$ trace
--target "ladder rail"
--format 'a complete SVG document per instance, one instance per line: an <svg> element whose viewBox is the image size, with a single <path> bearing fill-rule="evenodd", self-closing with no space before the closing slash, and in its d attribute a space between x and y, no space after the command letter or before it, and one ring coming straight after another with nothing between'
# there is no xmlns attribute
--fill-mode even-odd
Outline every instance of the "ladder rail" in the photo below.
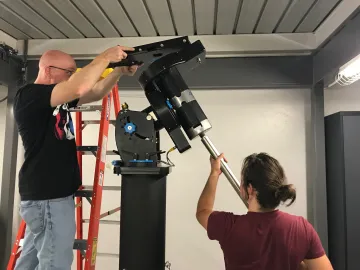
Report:
<svg viewBox="0 0 360 270"><path fill-rule="evenodd" d="M9 262L7 268L7 270L12 270L15 268L16 262L20 254L20 252L18 252L21 239L25 238L24 237L26 227L26 223L22 219L18 232L15 243L12 250Z"/></svg>
<svg viewBox="0 0 360 270"><path fill-rule="evenodd" d="M83 239L83 221L82 223L83 217L83 204L82 197L78 196L80 197L76 197L76 206L77 204L76 211L76 238L79 239ZM76 113L75 111L76 121L75 133L76 141L76 145L81 147L82 143L82 113L81 111L77 111ZM77 270L81 270L83 269L83 265L82 254L80 250L76 250L76 264ZM82 180L82 153L78 151L77 154L78 163L79 165L80 177ZM80 187L81 190L84 187Z"/></svg>
<svg viewBox="0 0 360 270"><path fill-rule="evenodd" d="M118 90L118 85L116 84L106 98L104 97L102 104L101 118L99 122L100 126L99 129L98 148L96 152L96 164L93 187L93 191L91 205L90 219L88 220L89 224L88 235L85 257L85 270L95 270L97 251L97 245L100 219L106 215L106 213L100 214L101 209L102 195L103 190L105 190L103 186L104 182L105 172L106 154L108 154L107 147L107 141L110 122L115 122L110 119L111 100L114 105L115 120L121 108L120 105L120 100ZM111 212L120 211L120 206L118 209ZM84 154L83 152L79 151L80 156ZM84 223L84 219L81 219L82 223ZM82 268L77 268L77 270L82 270ZM103 156L104 160L101 160ZM81 129L80 125L79 129Z"/></svg>
<svg viewBox="0 0 360 270"><path fill-rule="evenodd" d="M113 87L112 92L114 106L115 118L115 119L117 118L117 114L119 113L121 109L120 105L120 101L118 89L118 85L117 84Z"/></svg>
<svg viewBox="0 0 360 270"><path fill-rule="evenodd" d="M103 100L102 105L101 118L99 132L98 145L98 149L96 155L96 163L95 170L93 187L93 191L88 234L86 254L85 257L85 270L95 270L96 259L98 238L99 224L101 205L105 168L108 137L109 125L110 118L111 96L110 92Z"/></svg>

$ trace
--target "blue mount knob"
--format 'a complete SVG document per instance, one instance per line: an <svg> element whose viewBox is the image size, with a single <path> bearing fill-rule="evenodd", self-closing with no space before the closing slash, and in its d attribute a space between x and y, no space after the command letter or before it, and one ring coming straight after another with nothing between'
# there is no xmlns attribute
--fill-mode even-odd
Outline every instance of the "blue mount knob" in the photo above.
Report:
<svg viewBox="0 0 360 270"><path fill-rule="evenodd" d="M129 122L131 123L127 123L124 127L125 132L131 134L135 132L136 131L136 127L133 123Z"/></svg>

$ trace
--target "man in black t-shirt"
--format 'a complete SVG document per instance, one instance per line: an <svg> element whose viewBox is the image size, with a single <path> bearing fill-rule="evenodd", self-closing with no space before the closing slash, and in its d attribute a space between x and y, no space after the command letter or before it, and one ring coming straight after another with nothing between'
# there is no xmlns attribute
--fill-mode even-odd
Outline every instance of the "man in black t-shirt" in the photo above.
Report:
<svg viewBox="0 0 360 270"><path fill-rule="evenodd" d="M71 56L61 51L53 50L45 52L40 59L38 77L34 83L26 85L18 90L14 103L14 114L25 151L25 159L19 174L20 214L26 223L26 229L22 251L15 268L17 270L51 269L64 270L70 270L73 259L73 246L75 234L75 207L73 195L81 184L80 175L76 152L75 136L72 119L69 109L82 104L100 100L109 93L122 75L132 75L137 71L137 66L115 68L104 80L99 80L101 75L110 63L118 62L127 57L126 51L132 51L133 48L117 46L108 49L99 55L89 64L76 73L76 63Z"/></svg>

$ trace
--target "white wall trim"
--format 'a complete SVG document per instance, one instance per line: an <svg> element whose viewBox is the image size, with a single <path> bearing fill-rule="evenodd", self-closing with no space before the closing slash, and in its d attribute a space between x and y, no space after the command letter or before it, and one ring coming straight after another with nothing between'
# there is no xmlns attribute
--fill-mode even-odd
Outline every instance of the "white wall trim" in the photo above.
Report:
<svg viewBox="0 0 360 270"><path fill-rule="evenodd" d="M189 36L190 41L201 40L207 51L208 57L222 57L231 56L229 57L256 55L265 55L300 54L309 53L315 48L316 40L314 33L302 33L300 34L265 34L257 35L253 34L239 35L209 35ZM102 38L72 39L39 39L29 40L28 49L28 55L29 59L36 59L47 50L52 49L56 49L61 50L70 54L77 58L86 58L95 56L111 46L115 46L119 44L132 47L174 38L174 36L162 36L160 37ZM23 41L18 41L18 48L20 52L23 45Z"/></svg>
<svg viewBox="0 0 360 270"><path fill-rule="evenodd" d="M6 33L0 30L0 44L4 43L9 46L13 48L17 48L18 45L16 44L18 43L17 40Z"/></svg>

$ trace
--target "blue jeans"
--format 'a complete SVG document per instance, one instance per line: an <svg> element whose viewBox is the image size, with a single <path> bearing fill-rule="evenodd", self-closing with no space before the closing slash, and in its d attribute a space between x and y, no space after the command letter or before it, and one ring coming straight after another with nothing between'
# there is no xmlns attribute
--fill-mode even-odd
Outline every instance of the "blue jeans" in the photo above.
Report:
<svg viewBox="0 0 360 270"><path fill-rule="evenodd" d="M20 215L26 223L26 228L22 251L16 265L15 270L70 270L73 260L73 247L76 229L75 218L75 204L73 196L63 198L38 201L21 201L20 206Z"/></svg>

